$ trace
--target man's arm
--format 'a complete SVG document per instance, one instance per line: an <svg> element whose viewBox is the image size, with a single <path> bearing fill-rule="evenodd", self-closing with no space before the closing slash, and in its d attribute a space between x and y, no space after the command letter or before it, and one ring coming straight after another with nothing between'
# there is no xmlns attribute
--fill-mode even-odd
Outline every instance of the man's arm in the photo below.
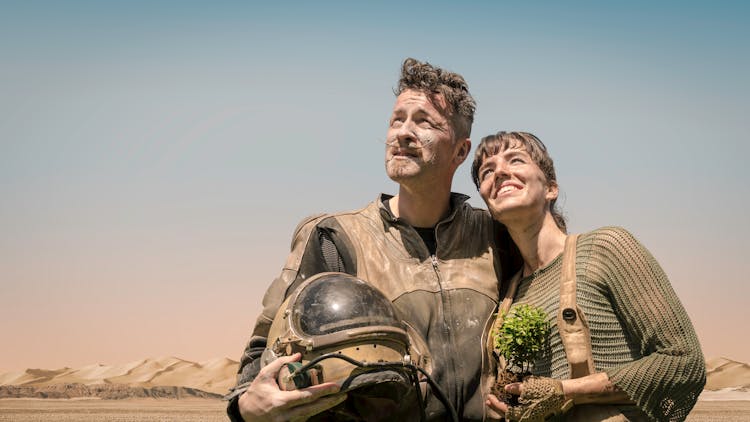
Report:
<svg viewBox="0 0 750 422"><path fill-rule="evenodd" d="M276 278L267 291L263 300L264 309L256 322L252 336L246 347L241 359L237 384L226 398L230 401L227 410L232 421L242 421L240 403L240 399L249 388L254 388L253 383L261 372L260 357L267 345L268 331L278 309L285 298L310 276L323 272L331 271L356 273L356 263L351 254L351 243L334 219L326 219L324 224L318 225L320 218L305 220L296 230L290 254L280 276ZM247 399L243 399L242 404L247 403Z"/></svg>

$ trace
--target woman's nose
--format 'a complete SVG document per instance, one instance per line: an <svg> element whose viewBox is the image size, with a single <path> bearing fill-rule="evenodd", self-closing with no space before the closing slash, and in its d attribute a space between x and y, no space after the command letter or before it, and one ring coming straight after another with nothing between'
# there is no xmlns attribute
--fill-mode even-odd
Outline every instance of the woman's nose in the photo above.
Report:
<svg viewBox="0 0 750 422"><path fill-rule="evenodd" d="M495 169L495 175L499 177L502 176L508 176L509 174L509 168L507 164L504 160L497 160L496 166Z"/></svg>

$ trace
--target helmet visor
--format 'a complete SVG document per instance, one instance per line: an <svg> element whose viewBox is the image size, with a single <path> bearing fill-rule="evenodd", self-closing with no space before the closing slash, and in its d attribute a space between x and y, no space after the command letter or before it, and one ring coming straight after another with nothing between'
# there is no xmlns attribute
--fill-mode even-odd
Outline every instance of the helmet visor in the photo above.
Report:
<svg viewBox="0 0 750 422"><path fill-rule="evenodd" d="M332 274L322 277L307 285L299 294L294 304L293 314L298 328L303 335L314 336L330 334L353 328L375 326L387 326L403 328L402 324L395 314L392 304L383 294L365 282L345 274Z"/></svg>

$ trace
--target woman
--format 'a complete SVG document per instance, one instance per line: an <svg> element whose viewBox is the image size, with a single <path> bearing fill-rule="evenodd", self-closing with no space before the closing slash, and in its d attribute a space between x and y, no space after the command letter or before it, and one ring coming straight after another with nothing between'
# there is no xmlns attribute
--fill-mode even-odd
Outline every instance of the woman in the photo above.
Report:
<svg viewBox="0 0 750 422"><path fill-rule="evenodd" d="M565 222L555 206L558 195L558 187L553 163L543 143L532 134L521 132L501 132L484 138L477 149L472 169L473 179L494 218L506 226L524 261L522 269L514 278L510 300L516 305L526 303L543 308L549 317L551 327L546 349L531 370L536 377L506 386L506 392L521 395L520 406L509 406L490 394L486 402L490 415L494 412L511 420L534 420L556 414L563 420L641 420L683 421L693 406L705 383L705 362L692 325L663 271L651 254L626 230L616 227L604 227L571 239L566 268L576 267L571 272L573 305L561 310L561 276L567 236ZM590 341L588 365L576 366L566 358L574 356L561 336L570 321L576 322L590 333L582 344Z"/></svg>

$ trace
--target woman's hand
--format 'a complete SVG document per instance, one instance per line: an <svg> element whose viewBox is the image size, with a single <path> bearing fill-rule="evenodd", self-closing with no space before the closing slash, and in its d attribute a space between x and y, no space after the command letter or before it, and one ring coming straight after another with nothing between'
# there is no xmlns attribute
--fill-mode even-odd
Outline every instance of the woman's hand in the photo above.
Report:
<svg viewBox="0 0 750 422"><path fill-rule="evenodd" d="M511 406L501 401L494 395L489 396L486 402L488 409L488 416L493 417L502 416L511 421L540 421L551 415L568 410L573 401L566 400L561 381L551 378L531 376L522 383L515 383L505 386L505 392L519 396L519 405ZM493 415L490 411L497 414Z"/></svg>

